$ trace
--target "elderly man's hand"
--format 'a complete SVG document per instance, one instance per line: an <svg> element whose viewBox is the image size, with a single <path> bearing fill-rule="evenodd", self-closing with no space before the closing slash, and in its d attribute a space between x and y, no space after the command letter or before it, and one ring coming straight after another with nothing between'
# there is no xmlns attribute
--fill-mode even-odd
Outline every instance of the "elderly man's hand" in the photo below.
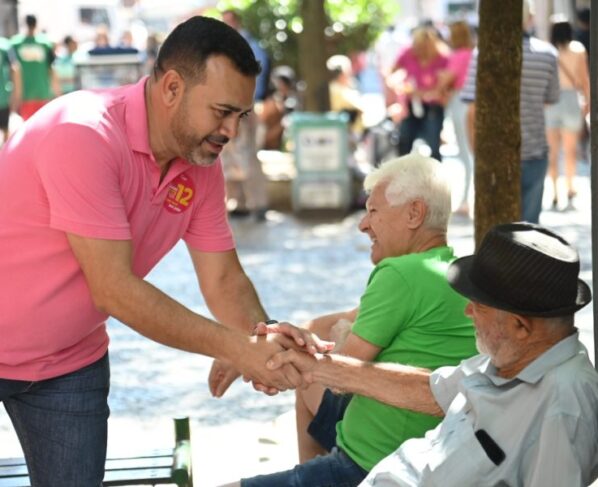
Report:
<svg viewBox="0 0 598 487"><path fill-rule="evenodd" d="M256 389L271 395L286 390L304 386L302 376L292 365L288 364L276 370L269 370L266 366L266 362L274 355L286 349L285 345L291 345L295 343L290 338L279 334L269 334L262 336L253 336L248 338L249 342L243 351L239 356L232 359L234 367L241 372L245 380L259 385Z"/></svg>
<svg viewBox="0 0 598 487"><path fill-rule="evenodd" d="M319 360L324 358L323 354L317 354L313 355L300 351L290 349L277 353L266 364L269 370L278 370L285 367L292 366L301 373L306 386L314 383L313 372Z"/></svg>

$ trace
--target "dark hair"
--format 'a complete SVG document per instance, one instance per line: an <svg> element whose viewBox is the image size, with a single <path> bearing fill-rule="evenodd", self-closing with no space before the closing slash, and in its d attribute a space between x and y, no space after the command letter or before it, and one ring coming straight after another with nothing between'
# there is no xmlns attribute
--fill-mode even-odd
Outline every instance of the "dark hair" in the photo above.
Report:
<svg viewBox="0 0 598 487"><path fill-rule="evenodd" d="M26 15L25 18L25 24L26 24L28 28L32 29L36 27L37 25L37 19L35 15Z"/></svg>
<svg viewBox="0 0 598 487"><path fill-rule="evenodd" d="M557 47L566 45L573 40L573 33L571 23L567 21L560 21L552 24L550 34L550 40L553 45Z"/></svg>
<svg viewBox="0 0 598 487"><path fill-rule="evenodd" d="M157 78L159 74L174 68L182 77L195 81L200 81L204 74L206 61L212 56L221 55L226 56L242 74L249 76L257 76L261 71L261 67L247 41L234 29L222 22L212 18L200 16L194 16L177 26L168 36L160 48L154 68L154 74Z"/></svg>
<svg viewBox="0 0 598 487"><path fill-rule="evenodd" d="M577 10L577 20L582 23L587 24L591 23L590 22L590 8L585 7Z"/></svg>

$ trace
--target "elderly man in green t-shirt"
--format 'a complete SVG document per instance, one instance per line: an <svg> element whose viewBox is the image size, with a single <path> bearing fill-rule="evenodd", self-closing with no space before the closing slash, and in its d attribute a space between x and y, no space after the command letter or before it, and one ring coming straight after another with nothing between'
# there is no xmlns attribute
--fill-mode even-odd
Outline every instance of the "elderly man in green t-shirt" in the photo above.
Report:
<svg viewBox="0 0 598 487"><path fill-rule="evenodd" d="M323 338L336 340L339 353L366 361L393 362L431 369L445 365L454 365L476 353L474 331L471 320L463 314L468 301L450 288L446 278L446 270L455 257L446 240L447 229L451 208L450 186L439 162L430 158L412 154L385 162L365 179L365 188L369 193L366 213L358 227L371 238L371 259L375 265L358 308L352 311L323 316L305 325ZM364 396L336 394L314 383L307 389L297 391L296 409L300 459L301 464L288 471L241 480L243 486L271 486L358 485L376 463L395 450L407 439L421 436L439 422L440 418L390 406ZM342 324L351 322L353 327L346 327L346 333L339 332ZM273 331L284 331L284 327L275 325Z"/></svg>

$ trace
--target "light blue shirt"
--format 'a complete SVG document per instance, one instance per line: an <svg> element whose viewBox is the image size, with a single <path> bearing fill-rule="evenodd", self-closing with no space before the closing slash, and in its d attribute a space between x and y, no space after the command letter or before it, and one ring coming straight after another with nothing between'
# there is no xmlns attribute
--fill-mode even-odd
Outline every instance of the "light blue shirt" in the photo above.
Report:
<svg viewBox="0 0 598 487"><path fill-rule="evenodd" d="M361 485L381 487L398 486L491 486L560 487L587 486L598 477L598 375L589 360L586 351L575 333L555 345L539 357L512 379L499 378L488 356L480 355L464 361L457 367L441 367L430 376L431 390L446 415L443 421L423 438L408 440L396 451L377 464ZM475 435L477 430L485 430L505 454L504 460L498 466L491 461Z"/></svg>

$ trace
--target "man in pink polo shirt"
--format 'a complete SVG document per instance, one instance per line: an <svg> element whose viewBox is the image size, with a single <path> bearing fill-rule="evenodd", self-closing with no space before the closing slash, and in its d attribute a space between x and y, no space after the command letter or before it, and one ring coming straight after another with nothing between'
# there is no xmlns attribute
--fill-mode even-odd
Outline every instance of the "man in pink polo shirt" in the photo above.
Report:
<svg viewBox="0 0 598 487"><path fill-rule="evenodd" d="M255 78L261 69L246 41L233 29L214 19L195 16L177 27L163 43L152 75L136 84L106 91L79 91L54 100L39 111L7 142L0 157L0 396L22 443L33 486L101 486L105 456L108 407L109 371L105 320L111 315L151 339L179 349L216 357L230 375L243 375L273 391L296 387L302 379L292 366L283 373L266 370L266 360L283 349L281 337L250 337L254 324L268 318L251 283L239 263L225 211L223 174L218 156L226 143L236 135L240 120L252 109ZM188 246L203 295L217 322L192 312L142 279L181 237ZM325 346L298 330L294 339L314 351Z"/></svg>

